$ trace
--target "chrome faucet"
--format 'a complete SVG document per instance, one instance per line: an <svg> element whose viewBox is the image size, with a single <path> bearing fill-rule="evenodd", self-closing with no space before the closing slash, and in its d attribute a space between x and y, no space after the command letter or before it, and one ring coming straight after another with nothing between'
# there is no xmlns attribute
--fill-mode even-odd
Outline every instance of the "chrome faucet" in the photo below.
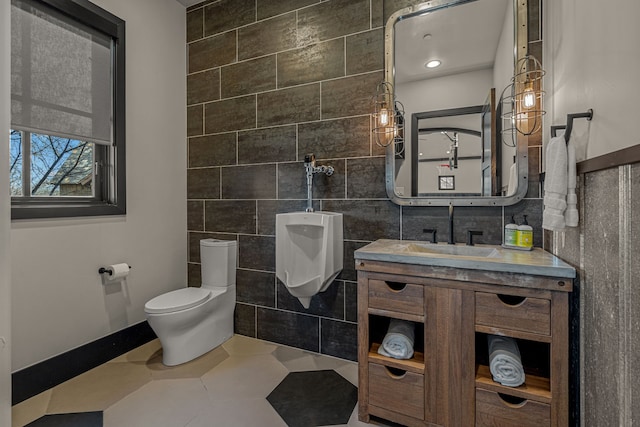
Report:
<svg viewBox="0 0 640 427"><path fill-rule="evenodd" d="M449 217L448 229L449 233L448 238L448 244L455 244L454 237L454 231L453 210L453 206L451 203L449 206Z"/></svg>

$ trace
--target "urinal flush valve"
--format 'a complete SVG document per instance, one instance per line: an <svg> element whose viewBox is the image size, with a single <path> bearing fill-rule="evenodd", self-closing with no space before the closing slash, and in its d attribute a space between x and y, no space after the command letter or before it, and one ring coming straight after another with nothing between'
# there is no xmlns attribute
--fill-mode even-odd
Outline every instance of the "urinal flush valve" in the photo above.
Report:
<svg viewBox="0 0 640 427"><path fill-rule="evenodd" d="M327 176L331 176L334 172L334 168L331 166L320 165L316 165L315 154L306 154L305 157L305 168L308 181L313 174L318 173L323 173L327 175Z"/></svg>
<svg viewBox="0 0 640 427"><path fill-rule="evenodd" d="M307 208L304 210L307 212L313 212L312 199L313 174L318 173L323 173L328 176L333 175L335 169L331 166L321 165L316 165L315 155L311 153L306 155L304 160L306 176L307 186Z"/></svg>

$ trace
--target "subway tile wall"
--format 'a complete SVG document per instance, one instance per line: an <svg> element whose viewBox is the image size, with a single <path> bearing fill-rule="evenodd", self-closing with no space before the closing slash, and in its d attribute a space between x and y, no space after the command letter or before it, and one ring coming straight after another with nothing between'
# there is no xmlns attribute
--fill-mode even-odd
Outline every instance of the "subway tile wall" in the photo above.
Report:
<svg viewBox="0 0 640 427"><path fill-rule="evenodd" d="M236 333L352 360L357 358L356 274L353 251L379 238L404 239L424 239L423 228L439 228L441 239L446 238L448 210L444 207L398 207L388 200L385 189L384 150L372 142L369 117L371 97L383 76L383 23L395 10L420 2L403 0L221 0L204 2L187 9L187 50L188 184L189 286L200 286L199 240L203 238L236 239L239 243L235 324ZM344 269L327 291L313 297L310 308L305 310L275 277L275 214L306 208L306 184L303 160L306 153L314 153L319 162L335 167L333 176L314 175L314 208L344 213ZM541 246L541 199L528 199L512 207L459 207L455 211L456 241L464 241L467 228L484 230L477 242L501 244L503 218L526 213L536 231L534 244Z"/></svg>

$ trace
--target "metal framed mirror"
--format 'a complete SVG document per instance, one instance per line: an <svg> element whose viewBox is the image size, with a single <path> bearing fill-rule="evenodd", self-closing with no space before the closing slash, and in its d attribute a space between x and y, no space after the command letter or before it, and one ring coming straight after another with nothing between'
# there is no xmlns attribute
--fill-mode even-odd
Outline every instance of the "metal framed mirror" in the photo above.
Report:
<svg viewBox="0 0 640 427"><path fill-rule="evenodd" d="M404 138L400 145L395 141L386 148L386 187L388 196L395 204L422 206L514 205L526 195L528 184L527 138L512 132L505 132L501 116L501 94L511 81L518 58L527 52L517 49L518 41L526 40L526 0L433 0L399 10L390 16L385 27L385 81L390 82L396 99L404 106ZM431 61L438 61L440 65L434 68L428 66Z"/></svg>

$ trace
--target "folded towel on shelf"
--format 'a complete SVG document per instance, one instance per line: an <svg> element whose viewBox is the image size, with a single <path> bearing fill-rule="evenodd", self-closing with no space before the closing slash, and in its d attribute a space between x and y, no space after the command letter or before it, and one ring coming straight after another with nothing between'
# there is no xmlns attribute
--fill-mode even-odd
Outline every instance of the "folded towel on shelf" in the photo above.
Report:
<svg viewBox="0 0 640 427"><path fill-rule="evenodd" d="M521 360L521 358L517 343L514 338L492 335L488 335L488 345L489 351L490 371L493 377L493 380L505 386L514 387L522 385L525 380L525 375Z"/></svg>
<svg viewBox="0 0 640 427"><path fill-rule="evenodd" d="M381 345L378 350L378 353L385 356L400 359L412 359L414 352L413 346L414 346L415 331L414 333L415 326L412 322L395 319L391 319L389 327Z"/></svg>
<svg viewBox="0 0 640 427"><path fill-rule="evenodd" d="M576 168L575 145L571 140L567 144L567 205L565 213L565 225L568 227L577 227L579 222L579 214L577 208L577 197L575 192L576 186Z"/></svg>
<svg viewBox="0 0 640 427"><path fill-rule="evenodd" d="M564 213L567 205L566 200L568 184L567 153L567 146L563 136L558 136L551 139L548 144L545 154L546 162L546 168L544 186L544 201L543 219L542 228L555 231L563 231L565 228L565 220Z"/></svg>

